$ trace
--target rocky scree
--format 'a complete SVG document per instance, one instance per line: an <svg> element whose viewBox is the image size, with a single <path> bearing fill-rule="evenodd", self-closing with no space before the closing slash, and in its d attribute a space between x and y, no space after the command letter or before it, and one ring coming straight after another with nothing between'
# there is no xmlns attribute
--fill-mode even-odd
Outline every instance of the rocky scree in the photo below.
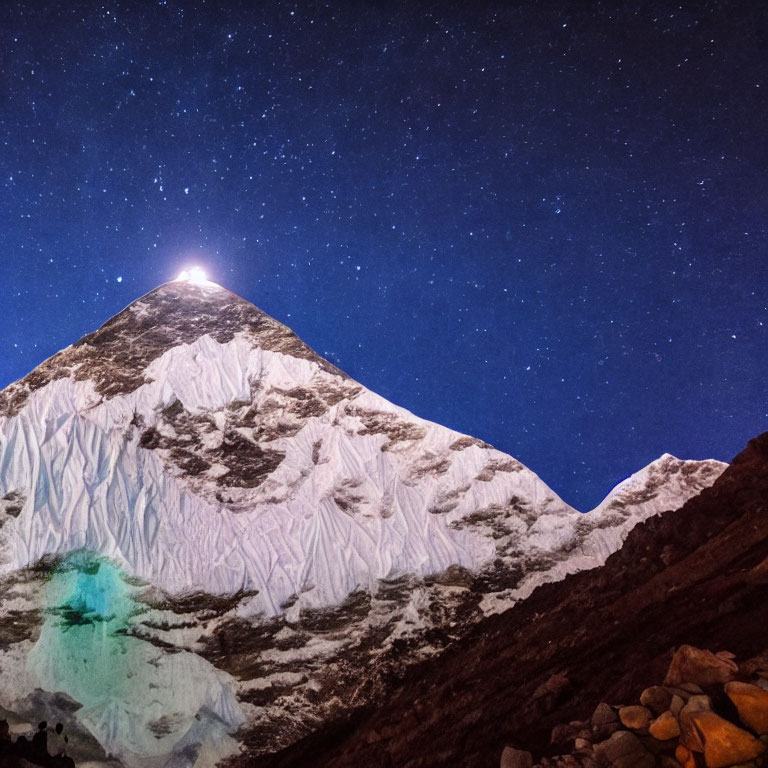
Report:
<svg viewBox="0 0 768 768"><path fill-rule="evenodd" d="M764 768L768 763L768 656L762 655L737 664L733 654L725 651L715 653L684 644L675 653L662 684L644 689L637 703L626 705L598 704L590 719L557 724L551 732L551 748L560 754L534 761L530 752L509 746L502 751L499 768L731 768Z"/></svg>

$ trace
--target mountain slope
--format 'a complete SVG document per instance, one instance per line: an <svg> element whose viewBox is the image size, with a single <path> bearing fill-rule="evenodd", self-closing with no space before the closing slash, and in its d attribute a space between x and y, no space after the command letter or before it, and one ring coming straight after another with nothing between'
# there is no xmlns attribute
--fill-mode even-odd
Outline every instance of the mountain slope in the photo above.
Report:
<svg viewBox="0 0 768 768"><path fill-rule="evenodd" d="M375 710L361 711L278 755L261 759L253 765L282 767L308 765L339 768L360 765L423 768L442 766L497 766L505 744L546 755L552 726L590 716L598 701L632 702L644 688L662 679L675 647L693 642L713 650L728 650L745 659L760 657L754 668L766 670L768 606L764 596L768 582L768 432L751 442L714 484L677 511L648 519L631 530L623 547L599 567L541 587L506 613L483 620L442 656L412 669L403 684Z"/></svg>
<svg viewBox="0 0 768 768"><path fill-rule="evenodd" d="M60 691L82 706L67 732L82 732L83 753L94 759L94 740L129 766L172 757L181 765L211 765L244 745L250 753L267 752L295 741L346 708L375 701L416 661L439 653L485 615L505 610L541 584L602 563L638 521L657 513L672 499L685 500L713 482L725 465L663 457L586 517L567 505L523 464L475 439L420 419L364 388L315 354L287 328L220 286L176 283L161 286L0 394L0 571L4 576L2 611L24 629L9 633L0 660L0 706L29 713L43 705L53 721ZM124 666L124 686L105 684L117 660ZM79 667L82 646L91 649L86 676Z"/></svg>

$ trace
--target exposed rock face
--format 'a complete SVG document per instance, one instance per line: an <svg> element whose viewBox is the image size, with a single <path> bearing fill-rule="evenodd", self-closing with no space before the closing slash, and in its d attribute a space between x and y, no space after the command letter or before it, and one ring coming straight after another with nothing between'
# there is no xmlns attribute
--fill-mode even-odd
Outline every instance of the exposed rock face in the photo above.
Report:
<svg viewBox="0 0 768 768"><path fill-rule="evenodd" d="M768 601L764 600L768 576L768 434L755 438L711 487L673 513L652 518L634 528L622 548L601 567L537 589L531 597L501 615L484 620L438 659L416 667L380 710L363 712L274 757L261 759L259 766L390 766L417 767L496 765L506 744L546 755L553 726L586 717L600 700L632 702L643 689L662 680L677 647L689 643L702 647L729 648L741 658L755 658L745 667L757 682L768 678ZM694 698L692 709L706 712L710 705L700 686L686 682L670 688L670 713L675 706L684 732L681 704ZM565 674L571 685L543 704L533 694L555 674ZM607 706L594 712L600 726L616 730L618 717ZM691 751L682 746L679 762L695 764Z"/></svg>
<svg viewBox="0 0 768 768"><path fill-rule="evenodd" d="M585 516L568 506L523 464L480 441L420 419L364 388L314 353L291 330L219 286L173 283L158 288L0 394L0 644L0 706L31 719L41 707L56 713L61 693L77 703L64 722L70 734L90 733L102 752L78 735L79 759L96 761L111 752L130 767L171 760L179 766L243 760L290 745L342 714L379 700L417 664L462 638L474 624L526 598L537 585L601 564L637 523L676 505L713 483L725 466L718 462L685 462L666 455L617 487L597 510ZM549 711L573 694L571 677L554 668L536 700L540 711Z"/></svg>

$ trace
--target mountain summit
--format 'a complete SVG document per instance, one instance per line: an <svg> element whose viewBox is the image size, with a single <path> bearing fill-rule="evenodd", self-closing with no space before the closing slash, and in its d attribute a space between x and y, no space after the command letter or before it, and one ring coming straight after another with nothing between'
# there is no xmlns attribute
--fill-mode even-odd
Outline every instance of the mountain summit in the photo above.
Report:
<svg viewBox="0 0 768 768"><path fill-rule="evenodd" d="M505 610L542 583L602 563L638 521L680 504L713 482L726 466L718 462L684 462L667 455L619 486L595 511L585 516L568 506L523 464L474 438L423 420L381 398L317 355L288 328L221 286L175 282L161 286L0 394L0 568L6 579L1 615L20 617L0 664L0 705L27 718L55 720L68 700L73 747L89 760L111 753L130 766L172 760L174 765L214 765L230 756L268 752L293 742L348 707L373 702L410 663L440 652L483 616ZM92 655L83 668L82 647Z"/></svg>
<svg viewBox="0 0 768 768"><path fill-rule="evenodd" d="M229 342L238 334L245 334L254 345L266 350L312 361L332 372L341 373L302 342L291 330L234 293L212 283L204 285L178 280L161 285L106 322L102 327L46 361L28 376L0 393L0 415L14 414L22 406L29 394L56 378L71 375L78 380L92 380L98 393L105 397L130 393L144 382L144 371L150 363L175 346L191 343L206 334L222 345Z"/></svg>

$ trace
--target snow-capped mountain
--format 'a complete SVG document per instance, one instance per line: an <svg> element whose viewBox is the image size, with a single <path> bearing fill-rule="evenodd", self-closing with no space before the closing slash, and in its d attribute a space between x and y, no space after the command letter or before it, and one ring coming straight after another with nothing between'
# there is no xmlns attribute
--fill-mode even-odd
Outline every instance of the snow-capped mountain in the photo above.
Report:
<svg viewBox="0 0 768 768"><path fill-rule="evenodd" d="M104 760L110 753L126 765L212 766L238 755L272 751L305 735L344 708L373 701L412 661L437 653L483 615L505 610L541 583L602 563L639 520L677 506L715 481L726 465L713 461L688 463L666 455L616 488L596 510L585 516L570 507L520 462L475 439L418 418L368 390L313 352L289 329L220 286L175 282L161 286L0 394L0 567L4 576L0 601L6 627L0 635L0 707L23 717L66 721L81 759Z"/></svg>

